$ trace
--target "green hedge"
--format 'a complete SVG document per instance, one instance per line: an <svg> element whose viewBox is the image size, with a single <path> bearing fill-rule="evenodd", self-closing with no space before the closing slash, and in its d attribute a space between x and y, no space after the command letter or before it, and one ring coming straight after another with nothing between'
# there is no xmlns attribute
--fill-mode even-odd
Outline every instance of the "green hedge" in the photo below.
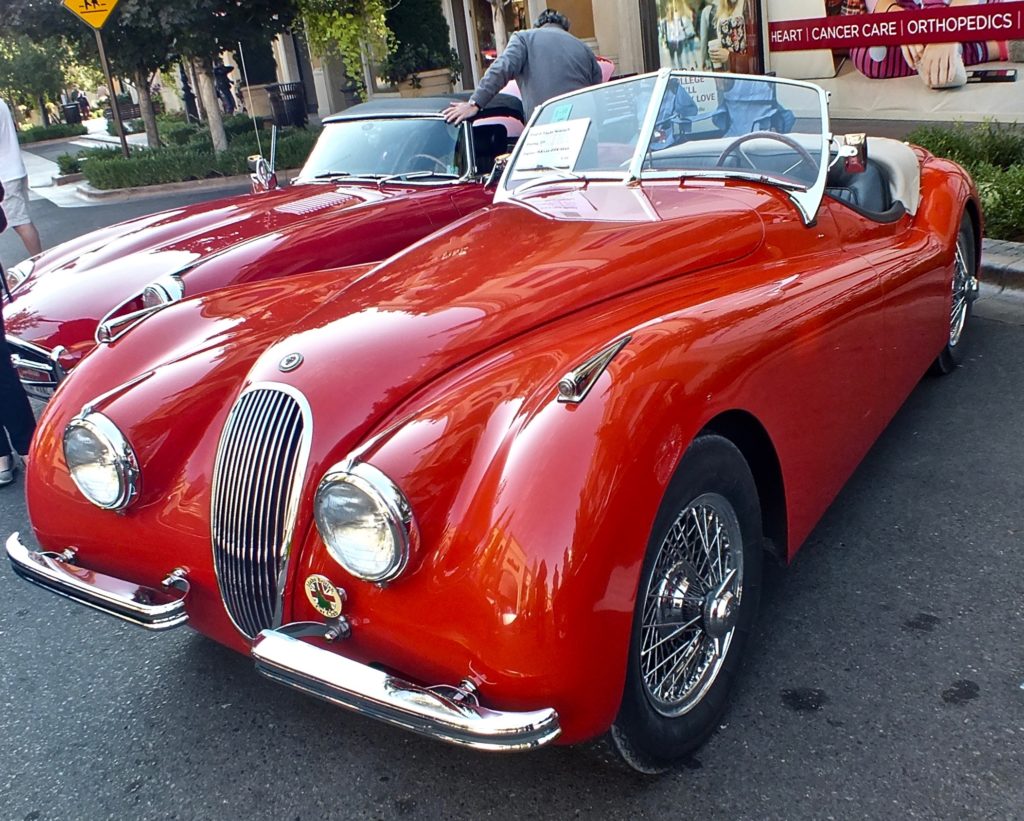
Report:
<svg viewBox="0 0 1024 821"><path fill-rule="evenodd" d="M966 168L977 184L985 216L985 235L990 238L1024 242L1024 126L991 122L970 125L958 123L951 127L935 126L923 126L908 134L908 141L926 148L934 154L954 160Z"/></svg>
<svg viewBox="0 0 1024 821"><path fill-rule="evenodd" d="M238 135L226 151L217 156L205 145L186 145L134 152L129 160L120 156L94 157L82 165L82 171L90 184L99 189L114 189L229 176L247 173L247 157L256 151L255 135ZM283 133L278 142L277 157L278 168L294 168L303 164L318 136L316 131L297 130ZM269 138L263 140L264 151L269 151Z"/></svg>
<svg viewBox="0 0 1024 821"><path fill-rule="evenodd" d="M87 127L78 123L72 125L59 123L48 126L32 126L18 132L18 143L25 144L54 139L83 135L87 133Z"/></svg>

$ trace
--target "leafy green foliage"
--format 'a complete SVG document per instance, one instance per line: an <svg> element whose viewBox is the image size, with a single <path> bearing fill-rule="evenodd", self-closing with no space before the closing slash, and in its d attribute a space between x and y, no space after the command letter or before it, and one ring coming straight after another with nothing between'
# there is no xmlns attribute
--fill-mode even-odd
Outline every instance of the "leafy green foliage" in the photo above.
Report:
<svg viewBox="0 0 1024 821"><path fill-rule="evenodd" d="M990 238L1024 242L1024 127L1014 124L1004 124L988 121L984 123L969 125L957 122L953 127L923 126L908 134L908 141L926 148L937 156L946 157L960 164L970 173L978 187L985 217L985 234Z"/></svg>
<svg viewBox="0 0 1024 821"><path fill-rule="evenodd" d="M394 36L393 46L382 67L383 77L390 82L398 84L422 71L447 68L452 72L453 82L463 70L458 55L449 45L449 31L439 0L403 0L389 8L386 14L386 24Z"/></svg>
<svg viewBox="0 0 1024 821"><path fill-rule="evenodd" d="M247 157L256 151L256 136L251 131L245 135L239 134L226 151L215 155L209 145L193 144L136 152L128 160L119 155L92 159L82 165L82 171L90 184L99 189L124 188L237 175L247 173ZM277 154L279 168L291 168L301 166L319 135L315 131L296 130L282 134L278 141Z"/></svg>
<svg viewBox="0 0 1024 821"><path fill-rule="evenodd" d="M385 21L385 0L296 0L305 25L307 37L314 50L322 54L337 54L342 58L347 76L355 85L361 97L365 98L365 84L363 78L363 59L364 51L371 62L383 58L388 51L391 36Z"/></svg>
<svg viewBox="0 0 1024 821"><path fill-rule="evenodd" d="M85 135L88 129L83 125L69 125L60 123L47 126L34 126L18 131L18 142L24 144L67 137Z"/></svg>

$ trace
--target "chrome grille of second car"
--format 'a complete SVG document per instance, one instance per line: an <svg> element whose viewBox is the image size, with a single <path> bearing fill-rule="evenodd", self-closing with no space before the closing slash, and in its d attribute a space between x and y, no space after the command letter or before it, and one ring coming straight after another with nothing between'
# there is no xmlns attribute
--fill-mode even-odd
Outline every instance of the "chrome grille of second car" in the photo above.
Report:
<svg viewBox="0 0 1024 821"><path fill-rule="evenodd" d="M256 386L243 393L229 414L218 448L212 493L211 530L215 568L223 601L235 625L250 639L272 625L279 600L279 579L286 560L296 511L297 493L307 457L309 429L305 399L292 390L274 386Z"/></svg>

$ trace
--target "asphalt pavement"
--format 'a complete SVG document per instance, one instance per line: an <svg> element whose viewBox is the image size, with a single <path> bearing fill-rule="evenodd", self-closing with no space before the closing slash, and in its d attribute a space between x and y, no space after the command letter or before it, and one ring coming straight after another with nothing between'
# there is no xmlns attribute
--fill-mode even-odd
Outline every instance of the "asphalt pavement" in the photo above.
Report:
<svg viewBox="0 0 1024 821"><path fill-rule="evenodd" d="M969 330L966 365L947 377L922 380L789 568L769 568L756 640L720 731L683 767L655 780L609 769L584 748L556 748L512 756L480 755L414 736L305 697L258 677L249 660L185 629L154 636L31 587L0 566L0 819L625 818L1020 818L1024 813L1024 486L1024 408L1024 310L1011 300L989 296L979 302ZM182 198L66 210L38 200L31 205L45 241L53 243L110 221L186 201ZM0 535L29 530L20 481L0 492ZM0 259L14 261L20 248L11 232L0 237Z"/></svg>

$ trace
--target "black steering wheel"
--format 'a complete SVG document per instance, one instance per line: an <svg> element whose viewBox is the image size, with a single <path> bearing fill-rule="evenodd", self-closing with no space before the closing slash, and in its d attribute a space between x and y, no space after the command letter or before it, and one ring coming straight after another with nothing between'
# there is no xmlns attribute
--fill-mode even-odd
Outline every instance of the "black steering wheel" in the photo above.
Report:
<svg viewBox="0 0 1024 821"><path fill-rule="evenodd" d="M817 164L809 152L794 139L786 135L775 132L765 131L759 131L746 134L736 138L723 150L716 162L716 167L722 167L727 157L745 143L752 140L766 138L778 141L797 152L801 162L787 169L786 174L801 163L807 163L809 167L817 169ZM757 170L749 156L740 151L743 158L751 167Z"/></svg>

